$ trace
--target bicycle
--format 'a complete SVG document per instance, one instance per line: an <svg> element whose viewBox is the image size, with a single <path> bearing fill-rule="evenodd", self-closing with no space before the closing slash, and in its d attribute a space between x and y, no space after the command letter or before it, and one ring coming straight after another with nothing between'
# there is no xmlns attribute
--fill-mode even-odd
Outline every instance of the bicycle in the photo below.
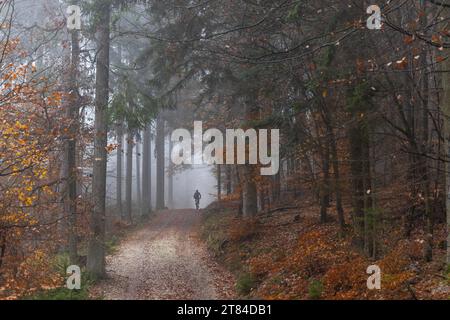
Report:
<svg viewBox="0 0 450 320"><path fill-rule="evenodd" d="M200 206L200 199L195 199L196 210L199 210Z"/></svg>

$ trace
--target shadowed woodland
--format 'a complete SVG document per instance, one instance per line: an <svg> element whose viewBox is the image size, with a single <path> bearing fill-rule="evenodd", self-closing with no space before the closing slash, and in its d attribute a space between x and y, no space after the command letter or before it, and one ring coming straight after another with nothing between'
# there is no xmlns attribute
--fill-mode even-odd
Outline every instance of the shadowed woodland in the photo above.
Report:
<svg viewBox="0 0 450 320"><path fill-rule="evenodd" d="M0 299L39 298L74 299L111 298L168 298L353 299L448 299L450 295L450 118L450 0L362 1L340 0L94 0L1 0L0 4ZM193 129L194 121L202 121L205 129L280 129L280 169L275 176L261 176L259 164L174 165L170 158L174 143L170 137L175 128ZM146 293L146 285L131 286L134 291L115 292L108 268L129 273L135 261L127 258L134 245L155 250L160 256L135 257L146 267L144 285L160 272L153 259L165 270L168 262L161 257L180 251L181 279L192 276L186 283L205 286L205 291L180 289L180 296L170 274L157 285L171 284L156 293ZM83 288L74 293L64 288L68 265L81 265ZM381 267L381 290L368 290L366 269L371 265ZM367 28L367 8L375 3L381 10L381 29ZM68 29L69 6L80 6L81 29ZM188 261L186 251L209 261L205 277L195 276L198 261ZM198 189L203 193L200 212L176 210L194 208L193 192ZM158 246L166 230L173 241L168 250ZM172 239L193 233L196 239L183 245ZM221 290L218 277L227 284ZM205 284L215 278L215 286Z"/></svg>

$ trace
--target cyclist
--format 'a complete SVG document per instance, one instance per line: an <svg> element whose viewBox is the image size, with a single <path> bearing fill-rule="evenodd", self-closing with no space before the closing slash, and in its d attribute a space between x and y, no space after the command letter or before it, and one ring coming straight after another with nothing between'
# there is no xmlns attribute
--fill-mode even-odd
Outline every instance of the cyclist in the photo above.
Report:
<svg viewBox="0 0 450 320"><path fill-rule="evenodd" d="M199 210L200 204L201 195L199 191L197 189L196 192L195 192L193 197L195 200L196 209Z"/></svg>

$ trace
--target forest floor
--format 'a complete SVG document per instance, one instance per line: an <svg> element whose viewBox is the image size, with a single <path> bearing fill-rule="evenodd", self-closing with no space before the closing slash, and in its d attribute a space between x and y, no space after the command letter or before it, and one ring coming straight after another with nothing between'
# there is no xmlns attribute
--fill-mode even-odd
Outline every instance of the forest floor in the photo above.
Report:
<svg viewBox="0 0 450 320"><path fill-rule="evenodd" d="M435 229L433 262L426 262L422 257L424 235L420 227L413 231L410 238L404 238L399 227L400 223L382 222L384 233L379 235L378 242L379 256L375 259L370 259L357 249L352 241L352 229L348 228L345 235L340 235L335 211L330 209L329 223L319 224L319 208L305 202L303 208L276 211L270 214L263 214L252 220L244 221L237 214L238 202L224 201L212 205L203 212L200 233L209 250L218 261L235 275L237 292L243 299L327 299L369 299L373 300L410 299L450 299L450 274L445 269L445 224L436 224ZM368 290L367 285L368 274L366 272L368 266L376 264L381 268L381 290ZM346 208L346 213L350 212L350 208ZM347 214L346 221L351 221Z"/></svg>
<svg viewBox="0 0 450 320"><path fill-rule="evenodd" d="M398 225L387 221L383 227L386 231L378 237L379 256L375 259L368 258L354 246L351 229L340 235L335 212L330 210L330 221L325 224L318 223L318 208L309 205L305 208L284 210L262 215L253 220L245 221L238 217L236 202L225 200L199 212L192 210L166 210L157 213L143 225L126 233L114 253L107 257L107 278L90 289L93 299L139 299L232 299L236 298L253 299L450 299L450 275L445 268L444 260L445 224L436 224L435 229L434 260L427 263L422 257L424 235L420 228L415 229L409 238L404 238ZM382 290L368 290L366 268L374 264L380 266L382 273Z"/></svg>
<svg viewBox="0 0 450 320"><path fill-rule="evenodd" d="M91 295L95 298L110 300L138 300L197 299L201 300L212 299L232 299L234 295L234 280L232 275L214 261L210 256L205 246L197 237L196 231L200 222L200 213L194 210L165 210L158 213L144 225L124 238L119 245L115 253L107 257L107 279L92 288Z"/></svg>

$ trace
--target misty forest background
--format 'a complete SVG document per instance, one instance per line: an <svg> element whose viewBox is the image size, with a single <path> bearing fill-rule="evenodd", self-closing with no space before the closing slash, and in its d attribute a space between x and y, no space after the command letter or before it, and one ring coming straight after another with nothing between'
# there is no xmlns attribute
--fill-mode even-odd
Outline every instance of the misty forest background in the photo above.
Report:
<svg viewBox="0 0 450 320"><path fill-rule="evenodd" d="M236 274L238 295L271 299L329 298L418 299L422 298L449 299L449 289L450 159L449 145L450 131L450 2L446 0L362 1L338 0L149 0L145 1L97 0L7 0L0 3L0 298L16 298L63 285L59 265L80 264L93 282L105 276L105 259L112 236L146 220L149 224L155 210L194 208L192 196L196 188L202 192L203 219L200 234L217 260ZM281 129L281 166L276 176L260 176L258 165L175 166L169 161L171 132L178 128L192 129L193 121L203 121L205 128ZM384 271L382 290L368 291L366 268L375 263ZM82 30L68 31L65 18L68 5L79 5L82 9ZM380 5L384 21L381 30L368 30L366 8L372 4Z"/></svg>

